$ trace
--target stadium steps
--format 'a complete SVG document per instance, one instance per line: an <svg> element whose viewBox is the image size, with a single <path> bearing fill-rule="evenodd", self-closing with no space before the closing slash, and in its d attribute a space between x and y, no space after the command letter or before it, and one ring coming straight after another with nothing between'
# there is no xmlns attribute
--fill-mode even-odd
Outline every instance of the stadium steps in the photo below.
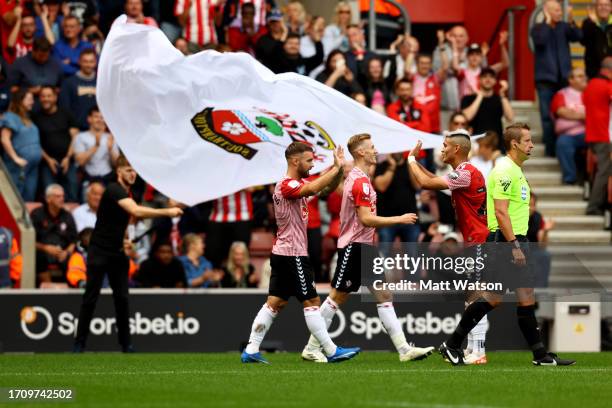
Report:
<svg viewBox="0 0 612 408"><path fill-rule="evenodd" d="M534 188L534 193L536 194L540 201L548 201L555 200L572 201L581 200L583 196L583 188L579 186L560 185L562 186L543 186Z"/></svg>
<svg viewBox="0 0 612 408"><path fill-rule="evenodd" d="M603 216L593 216L580 215L576 216L554 216L550 217L555 221L555 231L568 231L585 230L594 231L603 230L605 221Z"/></svg>
<svg viewBox="0 0 612 408"><path fill-rule="evenodd" d="M555 171L553 172L560 171L560 166L558 161L556 158L542 157L535 157L531 158L524 163L524 167L525 171L538 171L542 172Z"/></svg>

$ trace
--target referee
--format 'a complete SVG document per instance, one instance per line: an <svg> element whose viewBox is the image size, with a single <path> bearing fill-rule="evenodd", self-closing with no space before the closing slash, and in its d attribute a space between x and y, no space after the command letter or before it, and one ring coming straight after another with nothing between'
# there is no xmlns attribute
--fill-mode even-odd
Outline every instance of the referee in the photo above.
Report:
<svg viewBox="0 0 612 408"><path fill-rule="evenodd" d="M487 224L490 232L487 240L489 246L495 245L495 251L487 251L495 260L494 264L488 259L489 266L486 270L485 282L503 282L506 288L514 289L517 297L517 312L518 324L525 339L533 352L532 364L552 366L576 364L574 360L559 359L555 354L547 352L542 340L535 315L534 274L527 263L528 245L527 235L529 215L530 188L521 168L523 164L530 156L533 145L528 125L521 123L515 123L506 128L504 135L507 156L497 161L487 180ZM454 365L463 364L463 354L460 348L465 337L482 318L501 303L503 293L485 292L482 297L467 307L459 324L448 340L440 346L440 353Z"/></svg>
<svg viewBox="0 0 612 408"><path fill-rule="evenodd" d="M83 352L89 332L90 324L96 305L105 274L107 274L109 283L112 288L119 342L123 352L134 352L130 339L129 324L128 289L128 280L129 260L124 251L124 247L131 244L129 240L125 239L127 226L131 217L141 218L168 217L179 217L183 211L179 208L153 209L138 205L131 197L130 190L136 179L137 175L125 156L121 155L117 160L117 181L109 183L102 197L97 214L97 219L90 243L87 260L87 282L79 315L77 333L73 348L73 352Z"/></svg>

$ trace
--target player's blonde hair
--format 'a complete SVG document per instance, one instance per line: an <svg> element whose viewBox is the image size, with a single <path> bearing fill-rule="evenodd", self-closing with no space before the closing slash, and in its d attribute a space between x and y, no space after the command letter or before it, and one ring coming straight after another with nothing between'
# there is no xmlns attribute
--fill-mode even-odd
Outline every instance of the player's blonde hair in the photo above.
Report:
<svg viewBox="0 0 612 408"><path fill-rule="evenodd" d="M354 152L358 149L365 140L370 140L372 135L364 133L362 134L358 134L351 136L347 144L348 151L354 156Z"/></svg>

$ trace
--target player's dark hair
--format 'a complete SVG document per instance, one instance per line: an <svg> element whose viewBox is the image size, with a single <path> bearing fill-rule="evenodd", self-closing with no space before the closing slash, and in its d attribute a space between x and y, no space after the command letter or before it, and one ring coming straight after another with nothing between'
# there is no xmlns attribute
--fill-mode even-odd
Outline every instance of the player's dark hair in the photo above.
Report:
<svg viewBox="0 0 612 408"><path fill-rule="evenodd" d="M504 144L507 151L511 151L511 142L515 141L519 144L524 130L530 130L530 127L525 123L517 122L519 123L514 123L505 128L504 135Z"/></svg>
<svg viewBox="0 0 612 408"><path fill-rule="evenodd" d="M286 160L296 155L301 154L305 152L314 152L313 148L309 145L305 143L301 142L293 142L286 148L285 153Z"/></svg>
<svg viewBox="0 0 612 408"><path fill-rule="evenodd" d="M371 135L369 134L364 133L362 134L358 134L351 136L347 144L347 147L352 156L354 157L354 153L359 147L362 143L363 141L371 139Z"/></svg>

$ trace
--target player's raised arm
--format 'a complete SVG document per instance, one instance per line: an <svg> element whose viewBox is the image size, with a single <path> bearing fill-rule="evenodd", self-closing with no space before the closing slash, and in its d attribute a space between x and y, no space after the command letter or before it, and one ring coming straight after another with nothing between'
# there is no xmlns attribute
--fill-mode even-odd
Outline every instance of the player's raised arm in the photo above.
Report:
<svg viewBox="0 0 612 408"><path fill-rule="evenodd" d="M408 159L409 166L412 173L417 184L423 188L431 190L444 190L449 188L447 181L444 178L436 176L430 173L419 164L416 160L416 158L420 151L423 142L419 140L414 148L410 152Z"/></svg>
<svg viewBox="0 0 612 408"><path fill-rule="evenodd" d="M344 161L344 152L342 147L338 146L334 152L334 163L331 169L312 182L303 185L300 190L299 195L301 197L305 197L315 195L320 193L325 195L325 192L329 193L335 189L339 183L342 177Z"/></svg>

